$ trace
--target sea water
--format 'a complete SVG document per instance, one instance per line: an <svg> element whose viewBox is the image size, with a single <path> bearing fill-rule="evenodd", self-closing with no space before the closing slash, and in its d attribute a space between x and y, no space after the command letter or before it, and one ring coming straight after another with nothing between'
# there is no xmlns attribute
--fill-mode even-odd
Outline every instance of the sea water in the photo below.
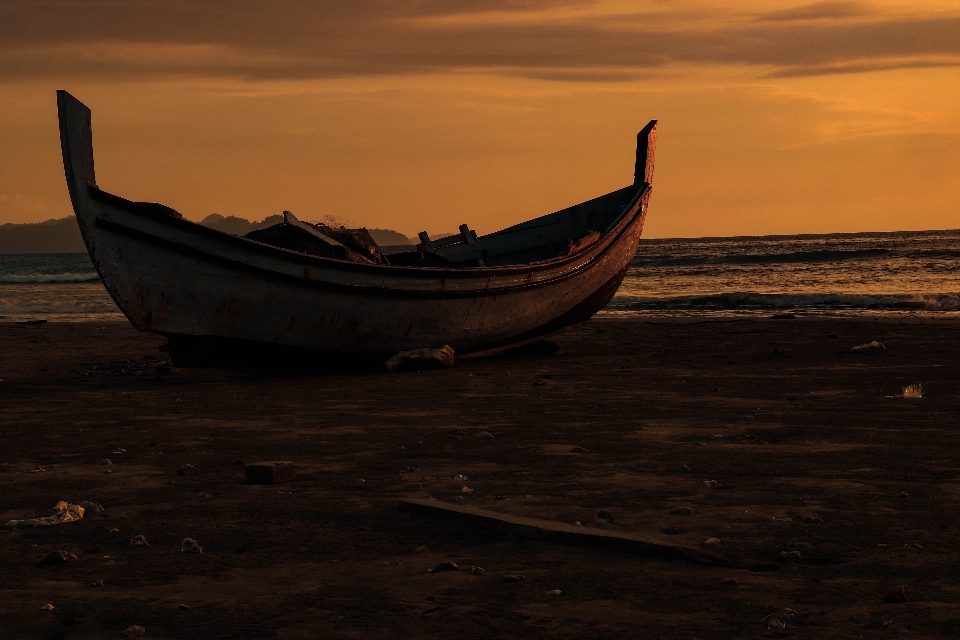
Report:
<svg viewBox="0 0 960 640"><path fill-rule="evenodd" d="M642 240L621 288L600 316L769 316L776 313L803 315L913 315L929 317L960 317L960 231L942 231L752 237ZM124 318L102 286L87 254L36 254L32 255L0 255L0 322L45 319L52 321L98 321Z"/></svg>

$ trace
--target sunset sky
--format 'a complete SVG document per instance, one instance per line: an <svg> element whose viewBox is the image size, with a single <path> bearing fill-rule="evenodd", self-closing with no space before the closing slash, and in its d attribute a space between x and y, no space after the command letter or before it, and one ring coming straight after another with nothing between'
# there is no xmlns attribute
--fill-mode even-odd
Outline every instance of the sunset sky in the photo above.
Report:
<svg viewBox="0 0 960 640"><path fill-rule="evenodd" d="M797 3L760 1L732 5L707 0L629 1L474 0L246 1L117 1L31 2L4 0L0 10L0 222L37 222L71 214L60 158L55 89L65 88L92 108L98 185L132 200L160 201L196 221L214 212L257 220L289 208L303 220L334 216L357 225L392 228L408 234L455 230L464 221L482 234L616 189L632 182L635 134L650 118L660 119L655 185L645 236L652 237L960 228L960 0Z"/></svg>

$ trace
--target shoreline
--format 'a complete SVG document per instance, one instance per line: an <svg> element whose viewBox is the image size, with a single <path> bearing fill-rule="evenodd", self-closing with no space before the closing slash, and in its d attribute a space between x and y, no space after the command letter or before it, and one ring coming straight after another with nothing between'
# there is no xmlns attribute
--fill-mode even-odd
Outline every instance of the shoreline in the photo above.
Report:
<svg viewBox="0 0 960 640"><path fill-rule="evenodd" d="M0 491L0 521L36 516L59 500L100 502L107 510L74 523L36 529L0 529L0 627L19 637L44 637L64 630L81 639L116 635L134 623L145 627L149 638L215 638L254 635L526 637L530 635L623 636L726 638L768 634L760 620L785 606L800 613L786 631L826 638L850 637L886 623L927 636L956 630L956 524L960 398L960 321L799 317L795 320L725 319L690 320L596 319L557 337L562 349L555 356L465 358L452 369L418 373L276 374L194 370L164 373L163 337L135 332L126 322L0 325ZM729 560L731 568L514 538L452 520L435 520L400 510L400 499L429 497L441 503L591 528L600 509L613 514L615 532L702 551ZM245 485L239 461L293 460L298 480L275 486ZM56 567L36 564L46 553L63 549L78 559ZM906 584L908 602L882 604L883 589ZM185 536L204 547L202 556L180 552ZM895 397L916 382L925 390L920 399ZM886 348L851 354L849 348L875 340ZM426 573L444 561L468 570ZM150 547L130 546L134 535L145 535ZM521 582L503 582L502 575L524 575ZM675 507L688 507L690 515L670 515ZM186 463L200 473L177 475Z"/></svg>

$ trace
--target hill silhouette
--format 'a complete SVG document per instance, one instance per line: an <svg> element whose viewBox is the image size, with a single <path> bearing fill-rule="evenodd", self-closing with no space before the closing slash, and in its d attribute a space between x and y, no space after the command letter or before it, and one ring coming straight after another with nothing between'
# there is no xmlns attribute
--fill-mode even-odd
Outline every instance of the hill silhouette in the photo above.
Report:
<svg viewBox="0 0 960 640"><path fill-rule="evenodd" d="M70 216L65 218L49 220L44 222L21 224L9 223L0 225L0 254L68 253L79 252L86 252L75 218ZM282 221L282 215L270 216L259 222L254 222L235 216L223 216L219 214L210 214L199 223L205 226L229 233L242 236L251 231L267 227ZM417 244L416 242L396 231L388 229L367 229L375 241L382 246Z"/></svg>

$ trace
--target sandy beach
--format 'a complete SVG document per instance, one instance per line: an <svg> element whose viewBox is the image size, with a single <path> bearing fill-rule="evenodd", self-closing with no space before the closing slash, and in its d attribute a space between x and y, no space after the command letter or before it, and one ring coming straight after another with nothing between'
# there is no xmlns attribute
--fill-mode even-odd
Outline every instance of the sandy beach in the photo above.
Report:
<svg viewBox="0 0 960 640"><path fill-rule="evenodd" d="M307 375L169 369L159 336L138 333L126 323L0 325L0 523L40 515L59 501L94 501L107 507L76 522L40 528L0 527L0 636L12 638L118 638L129 625L141 625L149 638L482 637L861 637L960 633L956 513L959 495L960 327L954 321L802 318L793 320L595 320L558 337L562 350L553 356L476 358L443 371ZM438 501L594 528L598 510L609 510L618 532L709 551L730 562L722 567L523 539L401 511L399 499L429 497ZM245 485L243 463L289 459L297 464L298 480L278 485ZM795 610L783 629L768 629L760 621L786 607ZM62 565L38 565L44 555L61 549L77 556ZM881 603L885 588L905 585L907 602ZM923 384L923 398L896 397L914 382ZM180 552L187 536L203 546L203 555ZM455 562L460 571L426 572L443 562ZM877 340L885 349L849 350ZM198 475L177 475L182 465L192 465ZM150 546L130 545L135 535L144 535ZM670 515L674 507L690 507L690 515Z"/></svg>

